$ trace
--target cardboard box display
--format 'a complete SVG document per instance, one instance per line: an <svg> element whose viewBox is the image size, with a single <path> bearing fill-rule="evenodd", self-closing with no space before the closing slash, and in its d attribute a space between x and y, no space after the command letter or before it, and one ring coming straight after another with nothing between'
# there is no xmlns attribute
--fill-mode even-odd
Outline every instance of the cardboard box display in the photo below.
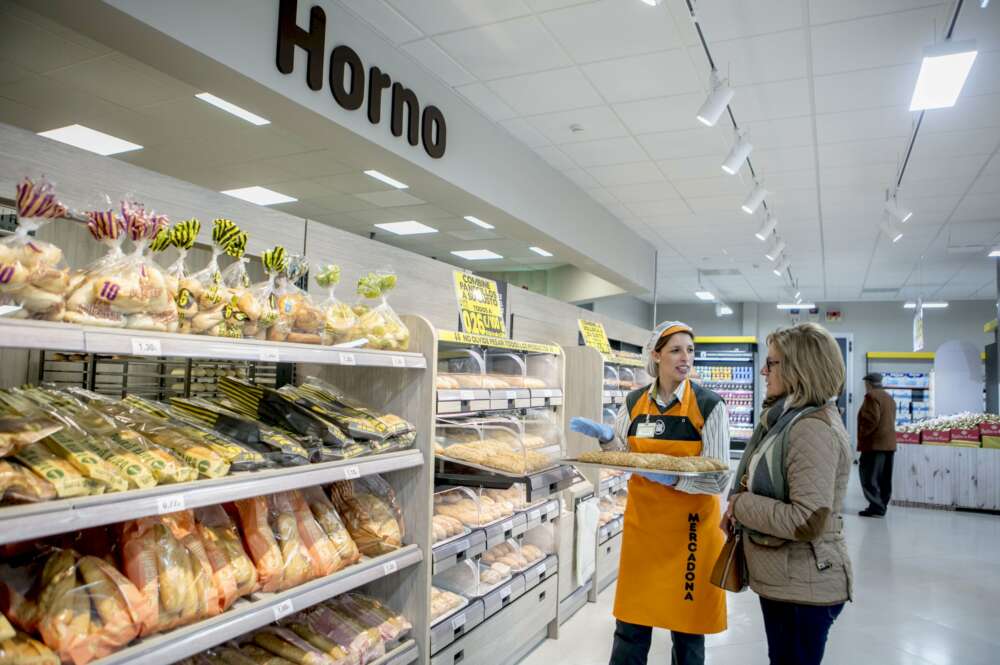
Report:
<svg viewBox="0 0 1000 665"><path fill-rule="evenodd" d="M921 433L921 442L925 445L946 445L950 443L951 439L951 431L922 430Z"/></svg>
<svg viewBox="0 0 1000 665"><path fill-rule="evenodd" d="M958 445L968 447L980 447L980 430L978 426L970 429L952 429L950 433L951 435L951 445Z"/></svg>
<svg viewBox="0 0 1000 665"><path fill-rule="evenodd" d="M1000 423L983 423L980 425L981 439L983 448L1000 449Z"/></svg>
<svg viewBox="0 0 1000 665"><path fill-rule="evenodd" d="M920 434L911 432L901 432L897 431L895 434L897 444L920 444Z"/></svg>

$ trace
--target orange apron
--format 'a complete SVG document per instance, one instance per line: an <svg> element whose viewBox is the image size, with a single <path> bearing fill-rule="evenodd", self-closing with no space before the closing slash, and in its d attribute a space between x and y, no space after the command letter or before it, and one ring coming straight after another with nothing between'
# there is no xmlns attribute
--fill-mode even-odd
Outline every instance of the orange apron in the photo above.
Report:
<svg viewBox="0 0 1000 665"><path fill-rule="evenodd" d="M711 634L727 630L726 593L710 583L710 574L724 544L723 532L718 528L720 513L719 497L713 495L687 494L633 474L630 480L614 612L616 619L633 624L663 628L691 634ZM662 411L646 389L631 408L628 442L630 451L685 456L698 456L702 448L701 433L704 421L693 386L687 381L682 401Z"/></svg>

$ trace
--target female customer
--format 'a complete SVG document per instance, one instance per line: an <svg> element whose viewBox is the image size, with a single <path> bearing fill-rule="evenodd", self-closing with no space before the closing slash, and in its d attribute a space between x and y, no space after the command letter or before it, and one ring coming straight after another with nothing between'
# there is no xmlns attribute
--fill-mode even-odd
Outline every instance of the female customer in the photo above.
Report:
<svg viewBox="0 0 1000 665"><path fill-rule="evenodd" d="M824 328L811 322L774 332L768 338L768 355L762 372L767 384L767 407L741 461L722 526L727 533L734 526L742 528L750 587L760 596L771 665L816 665L821 663L829 629L852 594L852 570L842 531L841 512L851 466L851 449L835 402L845 378L844 364L837 342Z"/></svg>
<svg viewBox="0 0 1000 665"><path fill-rule="evenodd" d="M672 630L674 665L701 665L704 661L704 635L726 630L726 593L710 584L711 571L725 541L714 525L720 512L719 495L724 491L729 474L719 474L712 478L679 478L671 474L633 474L630 481L614 613L617 620L610 665L646 665L653 627ZM603 447L627 447L630 451L686 456L702 455L729 460L728 413L720 396L689 381L693 368L694 332L687 324L669 321L658 326L644 349L652 384L629 394L613 428L582 418L572 418L570 429L599 439Z"/></svg>

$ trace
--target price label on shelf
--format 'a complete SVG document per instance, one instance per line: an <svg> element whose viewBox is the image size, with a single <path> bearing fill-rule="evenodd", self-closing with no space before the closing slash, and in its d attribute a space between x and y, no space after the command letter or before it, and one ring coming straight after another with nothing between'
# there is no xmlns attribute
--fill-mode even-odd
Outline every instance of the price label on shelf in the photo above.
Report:
<svg viewBox="0 0 1000 665"><path fill-rule="evenodd" d="M273 614L276 621L288 616L294 612L293 600L288 599L281 602L273 608Z"/></svg>
<svg viewBox="0 0 1000 665"><path fill-rule="evenodd" d="M358 465L350 465L344 468L345 479L352 479L357 479L361 477L360 469Z"/></svg>
<svg viewBox="0 0 1000 665"><path fill-rule="evenodd" d="M459 541L456 548L460 551L468 550L470 546L470 542L467 538L463 540Z"/></svg>
<svg viewBox="0 0 1000 665"><path fill-rule="evenodd" d="M394 573L398 570L398 565L396 561L390 561L383 564L383 574L388 575Z"/></svg>
<svg viewBox="0 0 1000 665"><path fill-rule="evenodd" d="M508 400L513 400L517 398L517 392L515 391L506 391L506 396Z"/></svg>
<svg viewBox="0 0 1000 665"><path fill-rule="evenodd" d="M545 576L547 569L547 565L543 562L538 566L539 574L541 577Z"/></svg>
<svg viewBox="0 0 1000 665"><path fill-rule="evenodd" d="M535 509L528 512L528 521L532 521L540 519L540 509Z"/></svg>
<svg viewBox="0 0 1000 665"><path fill-rule="evenodd" d="M131 338L132 355L149 355L158 356L162 354L160 340L157 339Z"/></svg>
<svg viewBox="0 0 1000 665"><path fill-rule="evenodd" d="M185 509L185 499L183 494L174 494L157 498L157 513L161 515L180 511Z"/></svg>
<svg viewBox="0 0 1000 665"><path fill-rule="evenodd" d="M513 527L513 520L509 520L502 523L502 528L504 532L512 531Z"/></svg>
<svg viewBox="0 0 1000 665"><path fill-rule="evenodd" d="M259 353L259 360L263 362L280 362L280 352L276 349L262 349Z"/></svg>
<svg viewBox="0 0 1000 665"><path fill-rule="evenodd" d="M463 612L451 618L451 625L454 630L458 630L462 628L466 623L466 616Z"/></svg>
<svg viewBox="0 0 1000 665"><path fill-rule="evenodd" d="M405 368L406 364L405 362L405 358L400 356L392 356L391 361L393 367L398 368Z"/></svg>
<svg viewBox="0 0 1000 665"><path fill-rule="evenodd" d="M473 391L468 390L460 391L460 399L465 401L469 401L474 399L475 395Z"/></svg>
<svg viewBox="0 0 1000 665"><path fill-rule="evenodd" d="M340 360L340 364L347 366L354 366L357 364L355 354L351 353L340 352L339 355Z"/></svg>
<svg viewBox="0 0 1000 665"><path fill-rule="evenodd" d="M506 599L510 597L511 593L511 588L512 587L508 586L503 588L499 590L499 595L501 599Z"/></svg>

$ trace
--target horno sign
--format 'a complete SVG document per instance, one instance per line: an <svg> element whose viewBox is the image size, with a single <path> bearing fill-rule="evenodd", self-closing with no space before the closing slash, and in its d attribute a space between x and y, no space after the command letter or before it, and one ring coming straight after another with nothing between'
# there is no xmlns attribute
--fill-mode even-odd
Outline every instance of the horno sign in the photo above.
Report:
<svg viewBox="0 0 1000 665"><path fill-rule="evenodd" d="M367 70L359 55L351 47L342 44L334 46L329 54L328 83L332 95L337 104L348 111L357 111L365 105L368 119L373 125L381 122L384 91L390 90L390 130L394 136L401 137L405 134L407 142L412 146L422 145L429 156L436 159L444 156L448 131L443 113L435 105L427 105L422 110L416 93L374 65ZM318 91L323 88L323 75L326 56L326 13L320 6L313 6L310 11L308 29L299 26L297 19L298 0L280 0L278 21L276 62L278 70L284 74L293 74L296 47L303 49L307 55L306 82L310 89Z"/></svg>

